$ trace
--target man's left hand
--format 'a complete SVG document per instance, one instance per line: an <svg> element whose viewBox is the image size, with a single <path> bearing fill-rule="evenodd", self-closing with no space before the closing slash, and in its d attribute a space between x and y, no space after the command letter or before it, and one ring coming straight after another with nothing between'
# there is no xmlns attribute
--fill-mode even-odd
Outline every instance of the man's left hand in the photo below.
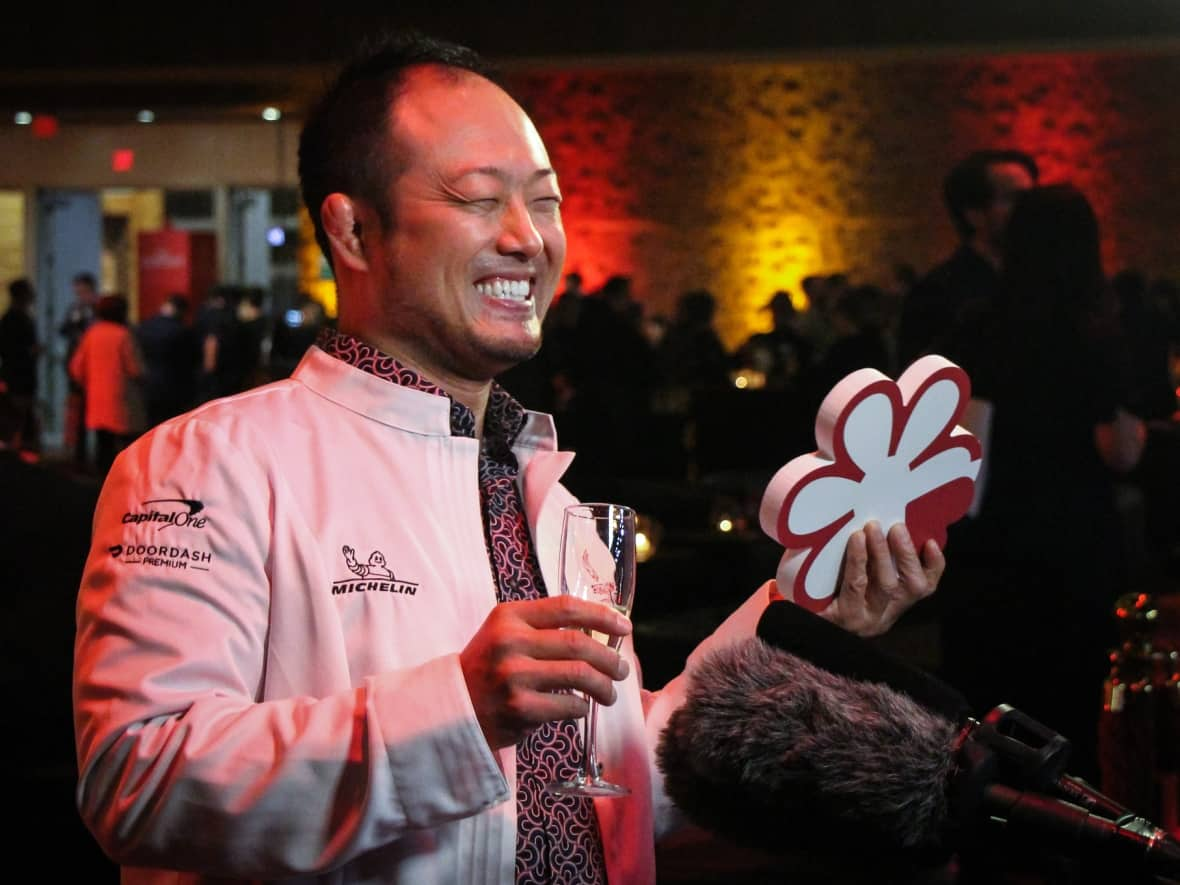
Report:
<svg viewBox="0 0 1180 885"><path fill-rule="evenodd" d="M887 631L909 607L934 592L945 568L945 558L935 540L927 540L920 557L904 524L896 524L885 534L877 522L868 522L863 530L853 533L847 544L839 591L829 606L820 613L824 618L862 637L877 636Z"/></svg>

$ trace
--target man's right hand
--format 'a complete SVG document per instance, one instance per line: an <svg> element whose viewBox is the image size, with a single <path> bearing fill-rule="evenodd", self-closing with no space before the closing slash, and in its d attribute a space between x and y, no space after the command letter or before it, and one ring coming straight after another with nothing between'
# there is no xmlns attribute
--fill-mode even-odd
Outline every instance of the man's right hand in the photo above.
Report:
<svg viewBox="0 0 1180 885"><path fill-rule="evenodd" d="M625 678L630 668L617 652L583 632L589 630L619 636L631 633L631 622L604 605L564 595L497 605L461 653L460 663L479 723L492 750L515 744L530 731L546 721L579 718L587 713L588 703L578 692L587 693L601 704L611 705L616 697L614 682Z"/></svg>

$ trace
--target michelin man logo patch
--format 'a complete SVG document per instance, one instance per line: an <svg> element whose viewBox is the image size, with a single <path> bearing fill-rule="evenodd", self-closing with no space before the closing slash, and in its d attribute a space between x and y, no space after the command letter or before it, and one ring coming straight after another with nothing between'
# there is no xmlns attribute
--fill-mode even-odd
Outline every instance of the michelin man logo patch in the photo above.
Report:
<svg viewBox="0 0 1180 885"><path fill-rule="evenodd" d="M389 568L384 553L375 549L369 556L367 562L360 562L353 547L344 544L342 551L345 565L356 577L337 580L332 583L332 595L339 595L358 592L386 592L415 596L419 584L398 579Z"/></svg>

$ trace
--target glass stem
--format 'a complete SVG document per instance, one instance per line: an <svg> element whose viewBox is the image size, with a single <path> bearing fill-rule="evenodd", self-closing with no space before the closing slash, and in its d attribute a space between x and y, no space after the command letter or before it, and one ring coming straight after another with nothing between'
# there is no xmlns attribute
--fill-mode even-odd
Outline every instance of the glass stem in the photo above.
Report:
<svg viewBox="0 0 1180 885"><path fill-rule="evenodd" d="M598 761L596 749L596 735L599 704L591 699L589 710L585 720L585 726L583 756L585 763L584 770L587 777L592 780L597 780L600 776L600 767Z"/></svg>

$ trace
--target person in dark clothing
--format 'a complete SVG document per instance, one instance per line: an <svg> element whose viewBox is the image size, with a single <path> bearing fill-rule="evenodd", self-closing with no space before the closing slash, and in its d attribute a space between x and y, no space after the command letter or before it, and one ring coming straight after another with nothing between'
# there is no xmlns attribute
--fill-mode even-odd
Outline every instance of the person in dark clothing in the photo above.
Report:
<svg viewBox="0 0 1180 885"><path fill-rule="evenodd" d="M0 319L0 379L13 406L19 414L19 431L14 445L29 458L35 458L40 449L39 424L36 408L37 362L41 349L34 320L31 313L35 292L30 282L23 277L9 283L10 307Z"/></svg>
<svg viewBox="0 0 1180 885"><path fill-rule="evenodd" d="M1142 273L1125 269L1111 279L1119 332L1125 342L1121 350L1125 358L1126 382L1131 399L1128 403L1129 409L1145 421L1170 419L1177 407L1177 397L1171 381L1169 362L1171 343L1167 317L1148 300L1147 280Z"/></svg>
<svg viewBox="0 0 1180 885"><path fill-rule="evenodd" d="M1036 184L1039 174L1035 160L1023 152L1011 150L987 150L973 153L954 168L943 183L944 199L960 239L960 245L952 255L915 284L904 299L899 324L897 346L897 362L903 368L925 353L936 352L944 337L956 334L965 313L974 303L991 301L998 294L1004 232L1014 196Z"/></svg>
<svg viewBox="0 0 1180 885"><path fill-rule="evenodd" d="M95 308L99 299L98 284L94 274L84 271L76 274L72 281L75 298L58 330L67 342L66 361L67 365L77 348L82 336L95 320ZM77 382L69 378L66 411L66 442L73 450L75 468L85 473L89 462L89 433L85 425L85 392Z"/></svg>
<svg viewBox="0 0 1180 885"><path fill-rule="evenodd" d="M641 466L636 454L645 435L650 408L655 357L640 328L641 308L632 297L630 278L618 274L607 280L599 291L582 299L570 362L571 381L574 393L559 430L575 440L580 451L587 454L574 468L579 471L590 469L606 475L634 475Z"/></svg>
<svg viewBox="0 0 1180 885"><path fill-rule="evenodd" d="M165 302L157 314L141 322L136 330L136 336L145 363L144 396L149 426L154 426L191 408L195 401L199 347L195 333L187 324L188 301L182 294L173 294Z"/></svg>
<svg viewBox="0 0 1180 885"><path fill-rule="evenodd" d="M774 390L786 389L807 372L811 364L813 346L797 328L798 314L788 291L777 291L763 309L770 311L774 327L769 331L752 335L738 350L735 360L741 365L756 369L764 374L767 388Z"/></svg>
<svg viewBox="0 0 1180 885"><path fill-rule="evenodd" d="M705 290L694 290L684 293L678 300L676 315L662 340L659 355L660 366L665 381L674 387L684 388L692 394L728 387L730 383L729 373L733 362L713 325L716 308L715 296Z"/></svg>
<svg viewBox="0 0 1180 885"><path fill-rule="evenodd" d="M198 312L194 325L201 350L201 356L197 386L197 401L201 403L236 392L233 374L232 354L236 323L234 310L238 293L233 286L216 286Z"/></svg>
<svg viewBox="0 0 1180 885"><path fill-rule="evenodd" d="M1071 772L1097 780L1097 724L1113 626L1109 613L1126 573L1112 475L1132 469L1143 450L1143 426L1126 411L1118 373L1110 370L1117 341L1094 322L1104 288L1097 221L1085 196L1069 185L1033 188L1017 197L1008 228L1002 293L979 320L979 328L961 336L948 355L969 373L975 412L991 414L990 422L974 422L985 451L977 515L950 526L948 544L958 562L941 599L942 676L965 693L981 714L1000 702L1014 705L1072 742Z"/></svg>
<svg viewBox="0 0 1180 885"><path fill-rule="evenodd" d="M288 377L308 350L315 342L321 330L327 323L323 306L307 293L301 293L295 306L276 318L273 326L267 373L272 380Z"/></svg>
<svg viewBox="0 0 1180 885"><path fill-rule="evenodd" d="M895 373L882 325L884 293L876 287L864 285L852 288L836 301L831 313L834 338L821 361L814 366L808 378L813 409L817 409L828 392L848 374L863 368L874 368L891 377Z"/></svg>

